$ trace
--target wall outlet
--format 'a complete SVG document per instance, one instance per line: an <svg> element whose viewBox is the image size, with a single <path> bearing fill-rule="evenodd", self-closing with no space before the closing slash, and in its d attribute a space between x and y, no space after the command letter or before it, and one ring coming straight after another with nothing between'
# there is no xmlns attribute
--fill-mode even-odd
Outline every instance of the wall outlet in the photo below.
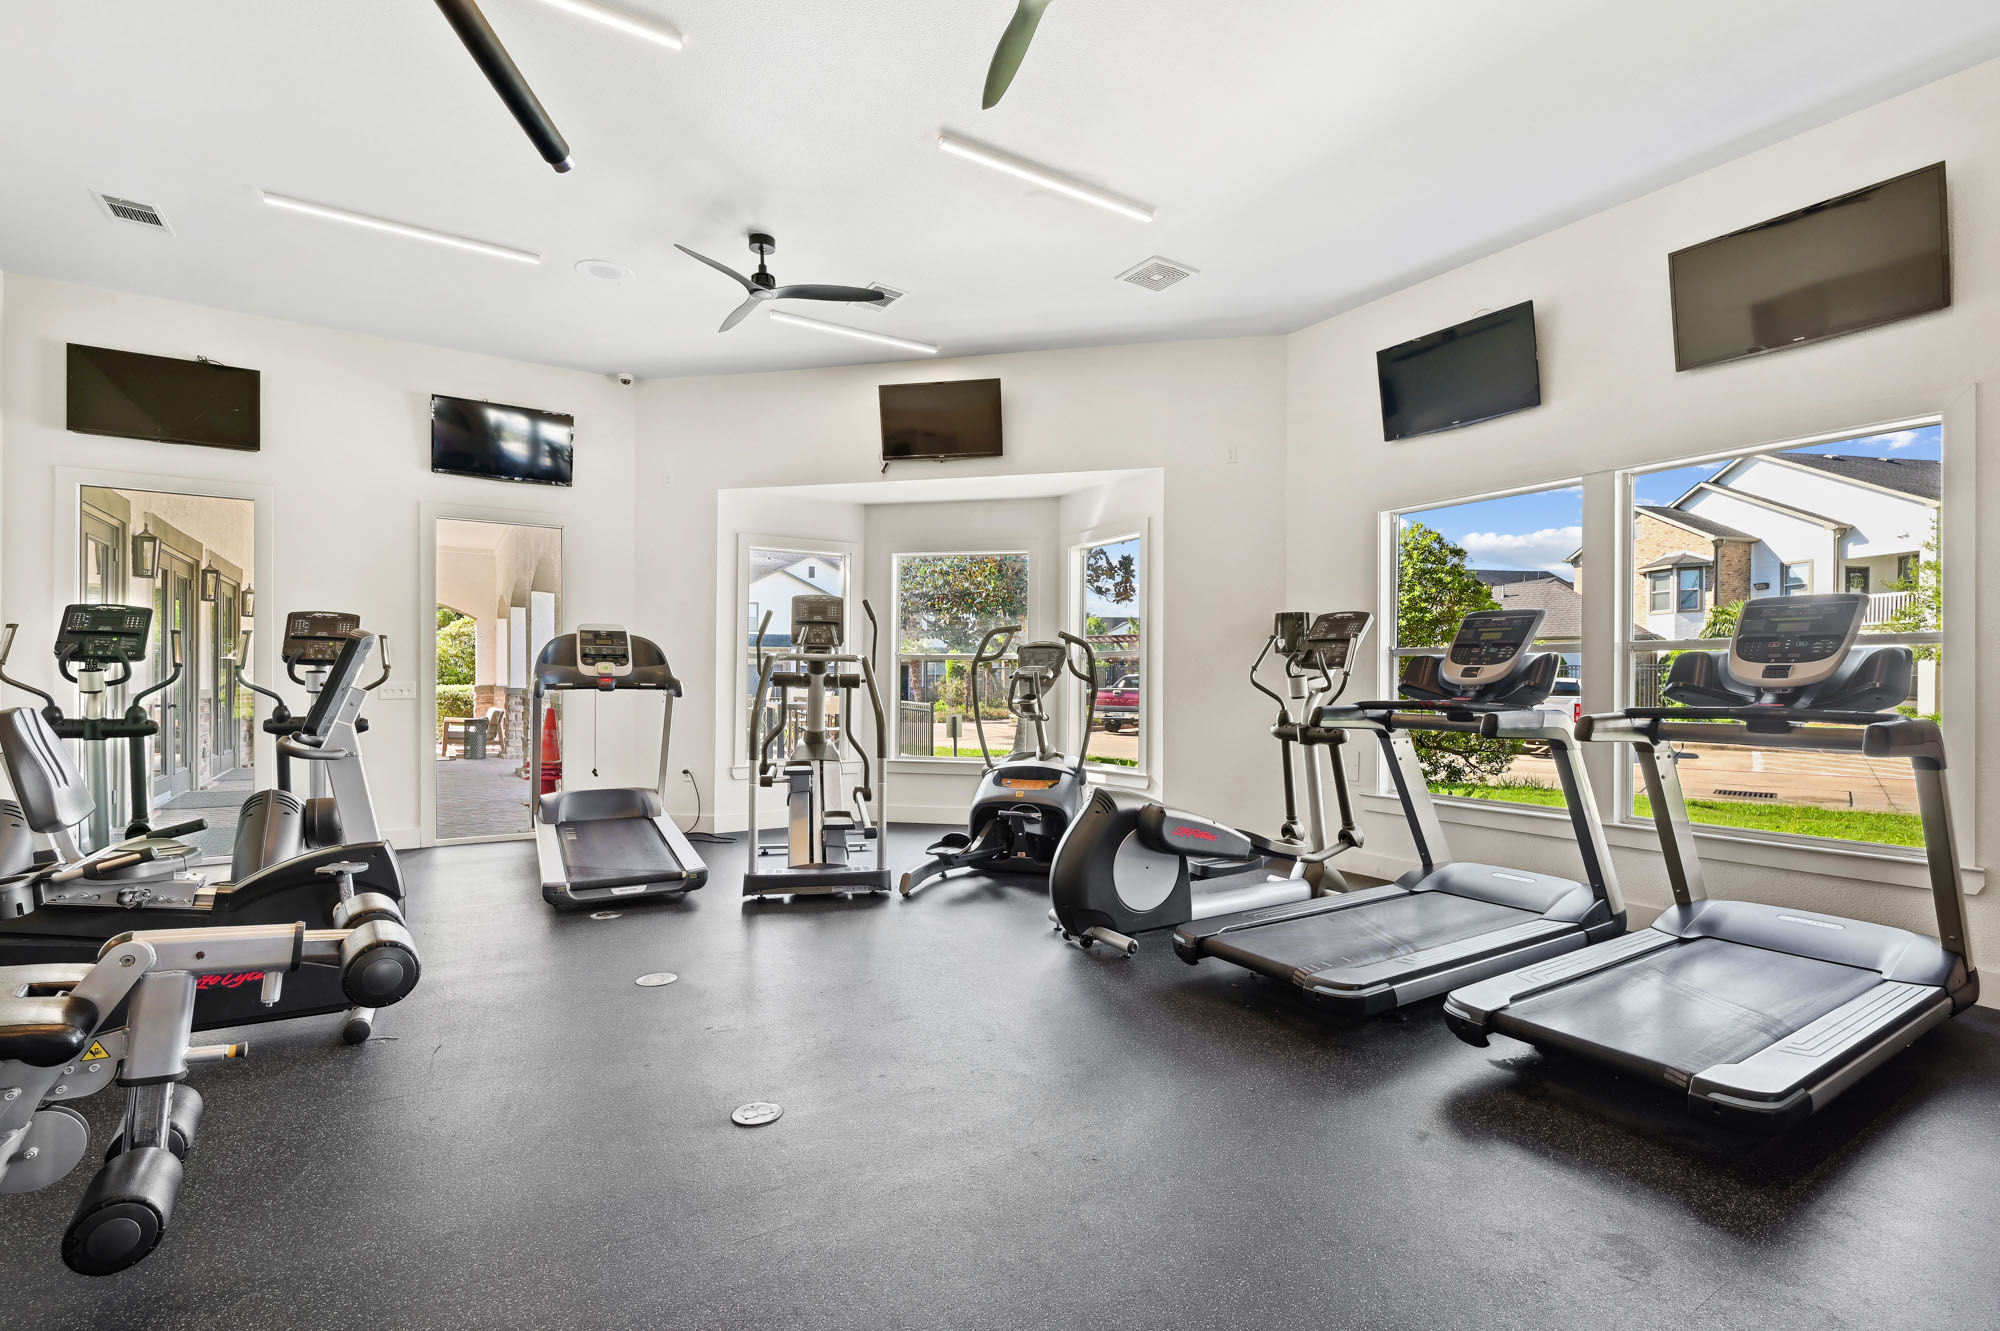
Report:
<svg viewBox="0 0 2000 1331"><path fill-rule="evenodd" d="M375 697L382 700L415 700L417 696L417 687L412 684L385 684L374 692Z"/></svg>
<svg viewBox="0 0 2000 1331"><path fill-rule="evenodd" d="M1226 446L1225 459L1225 464L1235 464L1239 462L1238 448L1236 444L1231 443Z"/></svg>

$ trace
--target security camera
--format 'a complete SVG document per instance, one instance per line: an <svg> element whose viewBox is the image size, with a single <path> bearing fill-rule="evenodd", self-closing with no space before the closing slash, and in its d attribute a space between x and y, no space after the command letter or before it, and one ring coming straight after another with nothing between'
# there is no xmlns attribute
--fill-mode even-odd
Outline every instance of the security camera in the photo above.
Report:
<svg viewBox="0 0 2000 1331"><path fill-rule="evenodd" d="M619 372L615 376L618 383L625 386L631 386L635 381L635 375L630 372Z"/></svg>

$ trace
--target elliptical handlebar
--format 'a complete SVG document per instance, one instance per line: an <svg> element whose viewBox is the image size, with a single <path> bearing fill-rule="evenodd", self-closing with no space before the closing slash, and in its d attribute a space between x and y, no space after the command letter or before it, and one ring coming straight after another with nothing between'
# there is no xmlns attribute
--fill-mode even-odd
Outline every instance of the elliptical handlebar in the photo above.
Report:
<svg viewBox="0 0 2000 1331"><path fill-rule="evenodd" d="M255 694L268 698L274 705L272 719L280 722L289 720L291 715L288 705L280 694L249 679L244 673L246 660L249 656L253 632L248 630L242 634L239 650L241 654L232 658L232 672L237 683Z"/></svg>
<svg viewBox="0 0 2000 1331"><path fill-rule="evenodd" d="M1083 732L1077 763L1079 773L1084 770L1095 720L1095 698L1097 689L1095 652L1086 640L1059 629L1057 637L1067 645L1080 648L1084 656L1085 668L1079 671L1074 660L1065 652L1065 667L1084 684L1086 704Z"/></svg>
<svg viewBox="0 0 2000 1331"><path fill-rule="evenodd" d="M143 700L154 694L163 692L177 681L182 673L183 663L180 629L169 630L170 652L172 667L163 679L133 695L126 710L127 720L139 721L144 718ZM115 685L130 677L131 669L129 661L124 661L127 673L120 679L106 681L111 685Z"/></svg>
<svg viewBox="0 0 2000 1331"><path fill-rule="evenodd" d="M994 768L983 727L983 717L978 688L979 675L983 667L1001 661L1022 629L1021 624L997 626L987 631L976 649L969 670L968 689L973 717L981 748L984 767L990 773ZM985 648L996 636L1003 639L999 649L989 654Z"/></svg>
<svg viewBox="0 0 2000 1331"><path fill-rule="evenodd" d="M372 692L388 681L391 671L388 645L389 639L387 634L377 634L377 644L380 655L381 671L376 679L363 687L365 691Z"/></svg>
<svg viewBox="0 0 2000 1331"><path fill-rule="evenodd" d="M6 673L5 668L17 635L18 623L9 622L4 626L4 636L0 636L0 681L41 698L44 704L42 711L44 718L53 723L62 719L62 712L52 695L33 685L17 679Z"/></svg>

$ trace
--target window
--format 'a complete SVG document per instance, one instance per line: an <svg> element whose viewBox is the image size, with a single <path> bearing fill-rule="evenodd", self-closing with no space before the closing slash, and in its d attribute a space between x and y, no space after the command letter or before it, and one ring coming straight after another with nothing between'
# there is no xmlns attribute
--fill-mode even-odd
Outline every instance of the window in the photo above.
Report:
<svg viewBox="0 0 2000 1331"><path fill-rule="evenodd" d="M1134 535L1080 547L1078 554L1080 625L1075 631L1090 644L1095 659L1097 692L1093 732L1089 738L1089 762L1141 770L1146 766L1142 617L1144 578L1141 537Z"/></svg>
<svg viewBox="0 0 2000 1331"><path fill-rule="evenodd" d="M764 628L763 645L766 651L783 650L792 645L790 612L794 596L813 594L846 596L848 555L752 545L745 552L747 571L743 705L735 747L740 754L748 750L748 709L753 706L760 673L757 642L760 626ZM795 744L804 718L805 699L795 692L782 723L775 715L775 696L767 700L765 726L781 723L785 737L778 743L787 748ZM837 693L828 693L827 708L830 729L837 737L840 724L840 700ZM848 647L855 647L850 633Z"/></svg>
<svg viewBox="0 0 2000 1331"><path fill-rule="evenodd" d="M1648 610L1652 613L1664 613L1669 611L1672 597L1671 574L1665 570L1648 574Z"/></svg>
<svg viewBox="0 0 2000 1331"><path fill-rule="evenodd" d="M1685 568L1678 572L1678 593L1676 609L1679 613L1698 613L1702 610L1703 570L1699 568Z"/></svg>
<svg viewBox="0 0 2000 1331"><path fill-rule="evenodd" d="M900 554L894 560L896 603L894 618L897 657L894 683L896 751L899 755L980 761L980 742L971 712L973 692L969 666L984 636L995 627L1028 624L1029 559L1023 552ZM1007 667L1005 659L983 671L976 688L987 744L997 758L1013 749L1014 720L1006 705Z"/></svg>
<svg viewBox="0 0 2000 1331"><path fill-rule="evenodd" d="M1666 527L1677 525L1677 542L1697 531L1713 540L1712 607L1696 633L1645 622L1626 627L1632 663L1625 696L1627 705L1659 706L1662 680L1677 651L1720 647L1733 630L1737 605L1754 596L1811 594L1816 563L1840 570L1844 588L1871 595L1861 643L1903 642L1917 658L1906 713L1936 715L1941 628L1939 532L1942 429L1934 422L1881 434L1805 443L1631 474L1629 520L1637 559L1655 558ZM1913 848L1922 845L1914 782L1908 763L1843 754L1687 744L1676 752L1678 773L1695 823L1772 834ZM1642 784L1631 779L1624 806L1633 820L1651 822ZM1899 576L1891 592L1871 592L1873 567L1889 567L1891 558Z"/></svg>
<svg viewBox="0 0 2000 1331"><path fill-rule="evenodd" d="M1573 484L1397 514L1394 529L1395 603L1382 639L1397 661L1447 646L1463 615L1481 609L1539 608L1546 612L1537 649L1562 653L1566 680L1578 680L1581 662L1582 597L1577 585L1577 562L1582 556L1582 488ZM1447 796L1558 807L1563 801L1553 763L1541 747L1462 734L1416 734L1412 736L1431 791ZM1576 683L1566 683L1548 704L1573 716L1580 701ZM1669 577L1647 586L1671 594Z"/></svg>

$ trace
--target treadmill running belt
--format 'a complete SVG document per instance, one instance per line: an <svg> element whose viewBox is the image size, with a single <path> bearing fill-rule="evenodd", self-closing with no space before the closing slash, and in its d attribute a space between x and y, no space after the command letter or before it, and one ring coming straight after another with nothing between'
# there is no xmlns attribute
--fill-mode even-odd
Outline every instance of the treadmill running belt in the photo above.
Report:
<svg viewBox="0 0 2000 1331"><path fill-rule="evenodd" d="M1698 938L1517 1002L1496 1016L1495 1029L1533 1041L1549 1036L1555 1044L1588 1050L1617 1063L1664 1072L1677 1084L1714 1065L1740 1062L1881 982L1877 972L1713 938Z"/></svg>
<svg viewBox="0 0 2000 1331"><path fill-rule="evenodd" d="M1363 967L1541 918L1538 913L1430 890L1260 926L1221 933L1206 940L1204 952L1279 977Z"/></svg>
<svg viewBox="0 0 2000 1331"><path fill-rule="evenodd" d="M560 824L556 830L568 881L573 888L588 888L605 880L632 881L635 876L658 872L664 880L680 876L682 868L658 829L649 818L632 817L603 819Z"/></svg>

